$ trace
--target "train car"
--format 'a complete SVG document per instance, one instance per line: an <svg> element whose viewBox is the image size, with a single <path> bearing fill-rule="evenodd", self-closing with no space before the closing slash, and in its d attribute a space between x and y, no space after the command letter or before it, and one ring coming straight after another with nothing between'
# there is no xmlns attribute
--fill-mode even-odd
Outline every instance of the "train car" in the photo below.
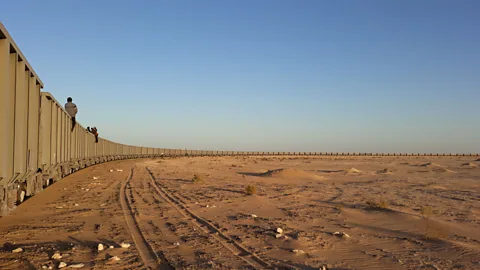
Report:
<svg viewBox="0 0 480 270"><path fill-rule="evenodd" d="M34 194L37 186L41 186L41 172L38 166L38 147L39 137L38 128L39 124L40 92L44 85L38 76L19 49L4 26L0 22L0 131L0 215L12 208L17 201L23 201L25 196Z"/></svg>

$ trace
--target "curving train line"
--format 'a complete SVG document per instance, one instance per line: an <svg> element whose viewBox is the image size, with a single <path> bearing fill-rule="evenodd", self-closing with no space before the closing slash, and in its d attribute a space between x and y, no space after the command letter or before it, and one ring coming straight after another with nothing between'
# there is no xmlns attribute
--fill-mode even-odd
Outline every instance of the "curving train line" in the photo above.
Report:
<svg viewBox="0 0 480 270"><path fill-rule="evenodd" d="M337 153L315 152L278 152L220 151L154 148L121 144L102 138L97 143L94 136L78 123L71 132L71 119L62 106L50 93L41 91L45 86L1 22L0 25L0 216L5 215L26 198L39 192L53 183L74 172L92 165L115 160L135 158L156 157L203 156L479 156L479 154L441 154L373 153Z"/></svg>

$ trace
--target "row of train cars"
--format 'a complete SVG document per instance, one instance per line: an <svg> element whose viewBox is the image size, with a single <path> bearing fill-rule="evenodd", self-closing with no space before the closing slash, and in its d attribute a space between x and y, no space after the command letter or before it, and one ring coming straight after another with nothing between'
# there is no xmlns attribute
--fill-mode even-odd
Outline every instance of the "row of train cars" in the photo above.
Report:
<svg viewBox="0 0 480 270"><path fill-rule="evenodd" d="M26 198L39 192L53 183L72 173L92 165L115 160L136 158L157 157L202 156L228 156L307 155L379 155L371 153L265 152L211 151L153 148L127 145L114 142L101 138L96 144L95 137L79 124L71 132L71 119L59 102L50 93L41 91L44 85L0 21L0 216L5 215ZM400 155L398 154L380 154L384 155Z"/></svg>

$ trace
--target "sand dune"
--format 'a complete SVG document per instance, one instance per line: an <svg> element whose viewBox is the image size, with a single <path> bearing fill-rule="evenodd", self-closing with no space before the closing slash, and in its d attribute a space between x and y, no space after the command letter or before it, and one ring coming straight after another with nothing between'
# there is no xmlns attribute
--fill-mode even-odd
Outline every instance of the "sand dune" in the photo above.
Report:
<svg viewBox="0 0 480 270"><path fill-rule="evenodd" d="M323 177L317 175L303 170L294 169L290 168L285 168L287 169L279 168L281 169L269 170L264 173L258 175L258 176L263 177L273 177L291 179L323 179Z"/></svg>
<svg viewBox="0 0 480 270"><path fill-rule="evenodd" d="M390 170L386 168L385 169L379 170L375 173L379 174L393 174L393 171Z"/></svg>
<svg viewBox="0 0 480 270"><path fill-rule="evenodd" d="M345 169L345 173L350 174L355 174L362 173L362 171L352 167L353 168L347 169Z"/></svg>
<svg viewBox="0 0 480 270"><path fill-rule="evenodd" d="M435 163L429 162L427 163L425 163L418 165L415 166L428 167L441 167L441 165Z"/></svg>
<svg viewBox="0 0 480 270"><path fill-rule="evenodd" d="M479 166L473 163L469 163L471 162L462 164L462 167L473 168L477 168L475 167Z"/></svg>
<svg viewBox="0 0 480 270"><path fill-rule="evenodd" d="M450 173L454 173L456 172L442 167L437 167L439 168L433 168L432 171L434 172L438 172L442 173L445 172Z"/></svg>

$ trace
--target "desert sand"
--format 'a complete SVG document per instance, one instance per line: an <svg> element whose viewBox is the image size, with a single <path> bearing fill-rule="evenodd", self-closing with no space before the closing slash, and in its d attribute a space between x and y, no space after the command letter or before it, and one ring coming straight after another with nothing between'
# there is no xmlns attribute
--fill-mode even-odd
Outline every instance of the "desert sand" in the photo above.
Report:
<svg viewBox="0 0 480 270"><path fill-rule="evenodd" d="M56 269L60 266L87 269L480 269L480 159L475 157L183 157L177 158L130 160L112 162L87 168L65 178L21 204L8 216L0 218L0 269ZM254 194L246 194L247 185Z"/></svg>

